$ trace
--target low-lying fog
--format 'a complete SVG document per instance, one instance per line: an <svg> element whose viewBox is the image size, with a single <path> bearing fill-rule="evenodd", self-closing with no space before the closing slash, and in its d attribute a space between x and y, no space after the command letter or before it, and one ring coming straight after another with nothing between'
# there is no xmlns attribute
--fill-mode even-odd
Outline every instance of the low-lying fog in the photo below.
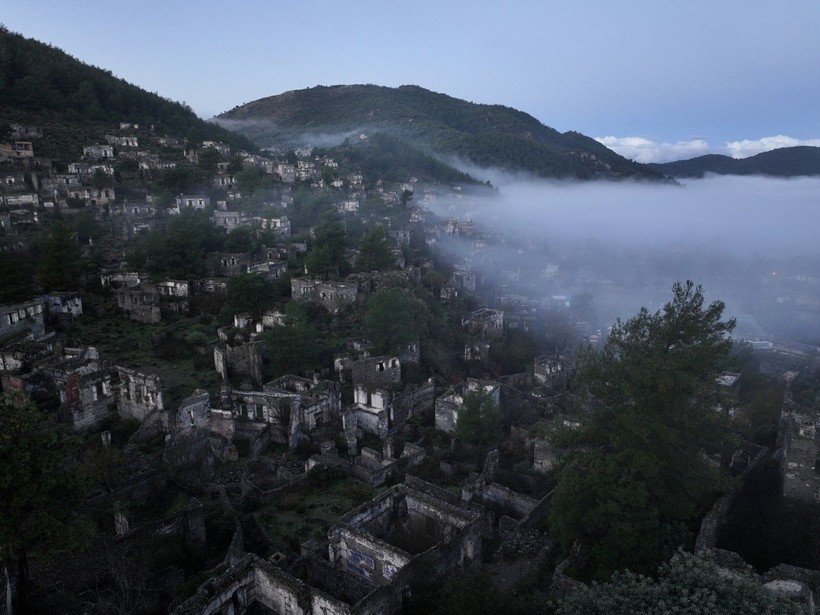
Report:
<svg viewBox="0 0 820 615"><path fill-rule="evenodd" d="M727 303L727 314L739 317L738 334L751 338L788 340L820 344L820 178L779 179L759 177L715 176L699 180L684 180L679 186L630 183L555 183L495 176L491 179L499 189L496 197L468 197L436 201L431 209L445 218L472 219L478 232L487 237L478 251L474 239L459 238L442 244L458 265L481 271L492 282L505 285L504 292L517 292L533 297L591 293L599 326L605 327L617 317L630 318L642 304L655 310L670 298L674 281L690 279L704 286L709 300L722 299Z"/></svg>

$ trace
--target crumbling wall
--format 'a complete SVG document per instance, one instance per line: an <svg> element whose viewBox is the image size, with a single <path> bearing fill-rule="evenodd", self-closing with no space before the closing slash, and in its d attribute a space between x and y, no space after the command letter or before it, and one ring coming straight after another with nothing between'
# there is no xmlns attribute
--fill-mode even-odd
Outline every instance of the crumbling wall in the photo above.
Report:
<svg viewBox="0 0 820 615"><path fill-rule="evenodd" d="M227 373L229 378L248 382L253 385L261 385L262 379L262 361L261 346L259 342L247 342L238 346L225 345L225 360L227 364Z"/></svg>
<svg viewBox="0 0 820 615"><path fill-rule="evenodd" d="M550 472L556 467L557 459L555 450L551 442L543 439L536 439L533 444L533 467L534 471L544 474Z"/></svg>
<svg viewBox="0 0 820 615"><path fill-rule="evenodd" d="M186 427L209 428L211 423L210 394L206 391L199 389L182 401L177 413L176 428L179 429Z"/></svg>
<svg viewBox="0 0 820 615"><path fill-rule="evenodd" d="M820 475L814 470L819 451L817 422L820 418L814 409L801 406L786 398L780 420L780 437L783 443L784 460L783 477L783 497L806 502L820 502Z"/></svg>
<svg viewBox="0 0 820 615"><path fill-rule="evenodd" d="M435 400L435 425L436 429L449 433L455 432L458 412L463 404L463 398L459 395L453 393L440 397Z"/></svg>
<svg viewBox="0 0 820 615"><path fill-rule="evenodd" d="M331 548L334 564L338 568L345 570L378 584L388 584L400 569L407 565L412 558L409 554L391 545L385 541L352 527L340 527L332 531Z"/></svg>
<svg viewBox="0 0 820 615"><path fill-rule="evenodd" d="M481 499L482 503L517 520L522 519L534 509L538 503L536 499L523 494L518 493L504 486L497 483L492 483L484 486L481 493Z"/></svg>
<svg viewBox="0 0 820 615"><path fill-rule="evenodd" d="M415 389L398 396L394 398L390 411L389 422L391 432L399 431L410 417L433 413L435 405L435 385L431 380Z"/></svg>
<svg viewBox="0 0 820 615"><path fill-rule="evenodd" d="M310 592L305 583L282 570L265 562L261 562L254 567L255 577L254 598L260 603L277 613L286 613L294 615L310 615L311 611L310 602Z"/></svg>

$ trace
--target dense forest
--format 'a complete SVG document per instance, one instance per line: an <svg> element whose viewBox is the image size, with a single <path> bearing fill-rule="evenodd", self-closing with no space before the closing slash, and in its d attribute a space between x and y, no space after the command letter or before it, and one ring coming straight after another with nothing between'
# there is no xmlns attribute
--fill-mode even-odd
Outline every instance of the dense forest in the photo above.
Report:
<svg viewBox="0 0 820 615"><path fill-rule="evenodd" d="M249 141L238 135L201 119L186 105L172 101L157 94L151 94L113 75L111 71L87 65L56 48L7 30L0 28L0 117L8 121L29 121L35 118L41 125L47 117L56 125L81 125L91 123L113 123L123 121L154 126L156 131L188 136L193 141L211 140L222 141L247 150L255 149Z"/></svg>

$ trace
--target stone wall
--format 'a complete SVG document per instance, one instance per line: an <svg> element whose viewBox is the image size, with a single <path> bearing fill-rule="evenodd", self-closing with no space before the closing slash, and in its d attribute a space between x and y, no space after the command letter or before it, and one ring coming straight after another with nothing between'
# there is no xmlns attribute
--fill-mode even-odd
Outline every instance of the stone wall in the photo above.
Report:
<svg viewBox="0 0 820 615"><path fill-rule="evenodd" d="M817 424L820 418L814 409L802 406L791 401L787 394L780 420L780 438L783 444L784 459L783 478L783 495L787 498L807 502L820 502L820 475L814 470L819 450L817 438L818 434Z"/></svg>
<svg viewBox="0 0 820 615"><path fill-rule="evenodd" d="M370 389L391 389L401 383L401 363L398 357L382 355L366 358L352 363L352 379L354 384L362 385Z"/></svg>

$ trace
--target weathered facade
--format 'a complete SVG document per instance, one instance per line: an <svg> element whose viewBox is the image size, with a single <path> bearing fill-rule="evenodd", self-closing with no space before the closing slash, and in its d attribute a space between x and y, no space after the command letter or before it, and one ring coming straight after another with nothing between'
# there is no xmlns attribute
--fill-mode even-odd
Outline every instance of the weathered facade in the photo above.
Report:
<svg viewBox="0 0 820 615"><path fill-rule="evenodd" d="M58 415L61 420L71 423L74 430L80 432L95 428L111 415L116 405L116 390L114 372L100 358L96 349L92 347L86 348L64 348L61 355L48 360L39 369L50 376L53 381L59 397L60 404Z"/></svg>
<svg viewBox="0 0 820 615"><path fill-rule="evenodd" d="M116 369L119 377L118 409L122 417L133 418L141 422L151 412L164 410L160 378L155 374L147 373L123 367L117 365Z"/></svg>
<svg viewBox="0 0 820 615"><path fill-rule="evenodd" d="M358 297L358 284L346 282L325 281L305 278L291 278L291 292L293 299L297 299L313 301L320 303L333 313L337 312L345 306L355 303Z"/></svg>
<svg viewBox="0 0 820 615"><path fill-rule="evenodd" d="M29 337L36 339L45 333L42 299L35 299L28 301L12 304L0 305L0 339L12 335L25 333Z"/></svg>

